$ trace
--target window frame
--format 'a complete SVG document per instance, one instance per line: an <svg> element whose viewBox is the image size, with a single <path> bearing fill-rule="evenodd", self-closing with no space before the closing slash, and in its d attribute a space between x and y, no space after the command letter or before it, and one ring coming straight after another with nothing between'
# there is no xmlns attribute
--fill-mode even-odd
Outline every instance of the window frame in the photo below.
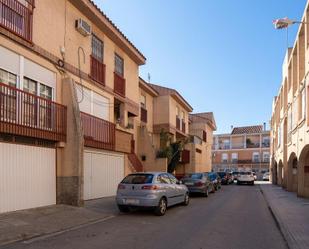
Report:
<svg viewBox="0 0 309 249"><path fill-rule="evenodd" d="M93 57L97 60L103 64L104 62L104 42L94 34L92 32L91 43L91 53L92 57ZM98 51L101 52L101 56L100 57ZM100 47L101 44L101 49ZM97 52L96 50L97 48ZM102 51L99 51L100 50Z"/></svg>
<svg viewBox="0 0 309 249"><path fill-rule="evenodd" d="M124 60L119 54L115 53L114 58L114 69L115 73L123 78L124 78ZM117 60L119 60L118 62L121 62L122 66L121 64L121 72L120 72L117 70L118 66L117 64Z"/></svg>

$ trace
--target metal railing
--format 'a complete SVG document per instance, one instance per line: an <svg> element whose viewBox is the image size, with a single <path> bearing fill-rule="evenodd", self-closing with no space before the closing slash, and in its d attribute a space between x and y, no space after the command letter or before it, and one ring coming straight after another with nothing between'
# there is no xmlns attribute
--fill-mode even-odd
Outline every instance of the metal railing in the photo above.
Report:
<svg viewBox="0 0 309 249"><path fill-rule="evenodd" d="M141 107L141 121L145 123L147 123L147 110L143 107Z"/></svg>
<svg viewBox="0 0 309 249"><path fill-rule="evenodd" d="M0 26L8 30L18 36L30 42L32 41L32 24L33 16L34 0L28 0L23 4L17 0L0 0Z"/></svg>
<svg viewBox="0 0 309 249"><path fill-rule="evenodd" d="M176 117L176 129L180 130L180 118Z"/></svg>
<svg viewBox="0 0 309 249"><path fill-rule="evenodd" d="M104 64L91 55L90 58L90 77L95 81L101 84L101 85L105 85L105 80L106 68L105 64Z"/></svg>
<svg viewBox="0 0 309 249"><path fill-rule="evenodd" d="M7 85L0 82L0 132L23 136L45 139L55 141L66 141L66 107L50 100L46 99Z"/></svg>
<svg viewBox="0 0 309 249"><path fill-rule="evenodd" d="M115 124L89 114L81 112L81 118L83 129L85 142L85 146L109 150L114 150L115 148Z"/></svg>
<svg viewBox="0 0 309 249"><path fill-rule="evenodd" d="M121 76L115 72L114 73L114 92L124 97L126 96L126 80Z"/></svg>

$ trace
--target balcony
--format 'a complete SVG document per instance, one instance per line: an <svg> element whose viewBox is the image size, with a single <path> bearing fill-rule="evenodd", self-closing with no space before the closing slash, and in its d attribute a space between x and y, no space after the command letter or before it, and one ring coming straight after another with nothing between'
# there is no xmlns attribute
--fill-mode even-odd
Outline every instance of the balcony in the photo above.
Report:
<svg viewBox="0 0 309 249"><path fill-rule="evenodd" d="M176 117L176 129L180 130L180 118Z"/></svg>
<svg viewBox="0 0 309 249"><path fill-rule="evenodd" d="M121 76L115 72L114 73L114 92L122 96L123 97L127 96L126 95L126 80Z"/></svg>
<svg viewBox="0 0 309 249"><path fill-rule="evenodd" d="M57 103L23 91L19 89L0 83L0 132L15 135L30 137L55 141L66 141L66 107Z"/></svg>
<svg viewBox="0 0 309 249"><path fill-rule="evenodd" d="M105 86L105 80L106 68L105 64L104 64L92 56L90 56L90 75L91 79L92 79L102 85Z"/></svg>
<svg viewBox="0 0 309 249"><path fill-rule="evenodd" d="M81 112L81 119L84 133L85 145L85 146L102 149L110 150L114 150L115 148L115 124L112 123L108 121L98 118L89 114Z"/></svg>
<svg viewBox="0 0 309 249"><path fill-rule="evenodd" d="M147 110L143 107L141 107L141 121L145 123L147 123Z"/></svg>
<svg viewBox="0 0 309 249"><path fill-rule="evenodd" d="M0 0L0 26L6 29L25 40L31 43L32 39L32 21L34 5L34 0L27 0L23 1L15 0Z"/></svg>

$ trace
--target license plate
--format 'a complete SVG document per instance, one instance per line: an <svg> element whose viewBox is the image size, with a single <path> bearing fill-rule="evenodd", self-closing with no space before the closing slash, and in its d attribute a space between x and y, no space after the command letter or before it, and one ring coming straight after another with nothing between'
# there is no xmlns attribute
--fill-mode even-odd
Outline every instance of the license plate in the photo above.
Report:
<svg viewBox="0 0 309 249"><path fill-rule="evenodd" d="M191 182L187 182L189 183L185 183L185 185L189 186L193 186L194 184Z"/></svg>
<svg viewBox="0 0 309 249"><path fill-rule="evenodd" d="M125 203L123 204L134 205L138 205L139 204L139 200L135 199L125 199L124 201Z"/></svg>

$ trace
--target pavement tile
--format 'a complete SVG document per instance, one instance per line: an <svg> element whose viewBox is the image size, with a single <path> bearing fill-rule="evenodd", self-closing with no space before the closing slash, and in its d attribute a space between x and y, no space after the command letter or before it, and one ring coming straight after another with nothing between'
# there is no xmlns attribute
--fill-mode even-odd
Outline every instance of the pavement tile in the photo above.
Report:
<svg viewBox="0 0 309 249"><path fill-rule="evenodd" d="M269 184L264 184L259 186L260 187L275 217L279 224L280 228L286 239L290 248L293 249L295 248L300 249L309 249L309 200L307 199L297 197L296 193L289 192L285 190L278 186Z"/></svg>
<svg viewBox="0 0 309 249"><path fill-rule="evenodd" d="M56 205L7 213L0 214L0 246L6 244L21 240L25 240L61 231L72 228L112 216L117 212L113 204L115 199L107 198L103 198L90 202L86 202L85 207L76 207L64 205Z"/></svg>

